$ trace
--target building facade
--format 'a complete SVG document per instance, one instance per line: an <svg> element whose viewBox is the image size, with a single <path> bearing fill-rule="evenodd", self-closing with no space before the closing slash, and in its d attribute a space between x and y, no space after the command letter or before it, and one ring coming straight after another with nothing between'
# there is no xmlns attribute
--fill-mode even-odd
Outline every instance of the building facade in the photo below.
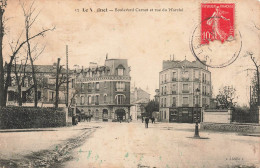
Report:
<svg viewBox="0 0 260 168"><path fill-rule="evenodd" d="M211 88L211 72L207 70L205 65L198 61L193 61L191 62L186 60L182 61L166 60L168 61L163 61L163 70L159 73L160 99L159 97L160 105L160 120L164 122L194 122L198 111L198 117L200 120L200 108L205 106L205 108L209 107L212 93ZM199 89L199 93L196 94L196 89Z"/></svg>
<svg viewBox="0 0 260 168"><path fill-rule="evenodd" d="M76 91L75 102L76 108L86 115L91 115L95 120L106 121L116 121L121 118L124 120L128 119L130 115L130 83L131 79L130 74L130 69L128 66L128 61L125 59L106 59L104 66L99 66L93 63L87 68L83 68L80 70L75 71L76 81L75 79Z"/></svg>
<svg viewBox="0 0 260 168"><path fill-rule="evenodd" d="M131 115L133 120L138 120L136 119L141 118L141 114L144 113L145 113L145 107L148 103L150 100L150 94L146 91L140 88L136 88L136 86L131 93L131 97L130 102L132 106L131 105L130 111L130 115Z"/></svg>
<svg viewBox="0 0 260 168"><path fill-rule="evenodd" d="M32 74L32 67L29 65L23 66L25 65L16 65L16 69L13 64L13 66L11 69L11 80L9 84L7 96L7 106L19 106L19 95L20 93L22 106L34 106L34 92ZM49 107L53 107L55 102L56 94L55 86L56 82L57 66L58 65L55 64L51 65L34 65L37 82L37 86L38 106ZM66 80L64 80L66 75L66 69L61 68L59 77L59 81L64 81L60 84L59 91L59 107L65 107L67 102ZM69 70L69 99L73 91L73 82L71 82L73 74ZM20 86L20 92L19 89L19 84Z"/></svg>

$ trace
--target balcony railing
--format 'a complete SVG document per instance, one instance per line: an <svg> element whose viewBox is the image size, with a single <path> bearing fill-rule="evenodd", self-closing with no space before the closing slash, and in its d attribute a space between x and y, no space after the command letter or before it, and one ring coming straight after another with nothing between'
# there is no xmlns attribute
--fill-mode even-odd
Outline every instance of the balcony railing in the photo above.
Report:
<svg viewBox="0 0 260 168"><path fill-rule="evenodd" d="M172 81L177 81L177 79L176 78L172 78Z"/></svg>
<svg viewBox="0 0 260 168"><path fill-rule="evenodd" d="M189 78L182 78L182 81L189 81Z"/></svg>
<svg viewBox="0 0 260 168"><path fill-rule="evenodd" d="M189 107L189 104L182 104L182 107Z"/></svg>
<svg viewBox="0 0 260 168"><path fill-rule="evenodd" d="M189 90L183 90L182 93L189 93Z"/></svg>

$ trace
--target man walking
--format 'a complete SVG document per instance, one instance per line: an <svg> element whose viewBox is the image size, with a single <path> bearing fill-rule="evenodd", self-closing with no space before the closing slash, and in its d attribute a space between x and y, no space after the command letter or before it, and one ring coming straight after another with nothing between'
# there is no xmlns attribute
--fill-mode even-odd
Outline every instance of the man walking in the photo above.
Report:
<svg viewBox="0 0 260 168"><path fill-rule="evenodd" d="M149 118L147 116L145 119L145 128L148 128Z"/></svg>

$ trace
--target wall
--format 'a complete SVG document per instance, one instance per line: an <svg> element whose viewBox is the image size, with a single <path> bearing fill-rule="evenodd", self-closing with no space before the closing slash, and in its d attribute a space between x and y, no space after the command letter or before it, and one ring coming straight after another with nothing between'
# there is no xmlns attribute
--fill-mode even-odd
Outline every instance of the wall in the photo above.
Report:
<svg viewBox="0 0 260 168"><path fill-rule="evenodd" d="M58 111L54 108L44 108L24 107L3 107L5 108L0 108L0 129L15 129L34 128L55 127L66 126L66 112L61 109L58 109L62 111Z"/></svg>
<svg viewBox="0 0 260 168"><path fill-rule="evenodd" d="M228 110L216 110L218 109L210 110L204 110L203 108L203 122L216 123L231 123L232 119L232 111L227 109Z"/></svg>
<svg viewBox="0 0 260 168"><path fill-rule="evenodd" d="M201 123L200 125L200 129L203 130L221 131L226 132L236 132L253 133L260 133L260 125L258 124L250 124L232 123L233 124L225 123Z"/></svg>

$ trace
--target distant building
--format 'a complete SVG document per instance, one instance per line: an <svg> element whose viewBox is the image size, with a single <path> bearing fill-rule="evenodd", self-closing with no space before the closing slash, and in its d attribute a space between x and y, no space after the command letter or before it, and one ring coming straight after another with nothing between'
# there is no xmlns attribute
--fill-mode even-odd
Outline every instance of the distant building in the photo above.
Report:
<svg viewBox="0 0 260 168"><path fill-rule="evenodd" d="M17 72L20 77L21 90L22 106L34 106L34 92L32 74L32 65L26 65L26 66L18 64L15 71L15 66L13 65L11 69L11 80L9 84L7 98L7 106L18 106L18 84L16 79L15 72ZM55 90L56 76L56 64L51 65L34 65L38 88L37 86L38 106L53 107L54 105L56 94ZM59 106L66 106L67 95L66 88L66 81L59 87ZM73 88L73 82L69 81L69 96L71 96ZM62 68L60 76L66 76L66 69ZM69 71L70 81L71 79L72 73L72 71Z"/></svg>
<svg viewBox="0 0 260 168"><path fill-rule="evenodd" d="M124 119L128 119L130 114L130 84L131 78L129 73L131 69L128 67L128 63L126 59L106 59L104 66L99 66L95 63L91 63L89 67L80 69L75 71L76 75L76 90L77 94L75 98L76 100L76 106L78 110L88 115L92 115L95 120L106 121L115 121L120 118Z"/></svg>
<svg viewBox="0 0 260 168"><path fill-rule="evenodd" d="M180 61L169 60L167 61L163 61L163 70L159 73L160 89L160 120L166 122L194 122L194 118L196 114L196 104L198 101L198 107L209 107L212 93L211 90L211 72L207 69L205 65L198 61L193 61L191 62L186 60ZM199 91L198 100L196 99L196 95L195 91L198 87ZM200 109L199 114L200 116Z"/></svg>
<svg viewBox="0 0 260 168"><path fill-rule="evenodd" d="M131 105L132 105L130 110L131 112L132 119L137 120L135 119L141 118L141 114L144 113L145 113L145 107L148 103L150 100L150 94L146 91L140 88L136 88L136 86L133 91L131 93Z"/></svg>

